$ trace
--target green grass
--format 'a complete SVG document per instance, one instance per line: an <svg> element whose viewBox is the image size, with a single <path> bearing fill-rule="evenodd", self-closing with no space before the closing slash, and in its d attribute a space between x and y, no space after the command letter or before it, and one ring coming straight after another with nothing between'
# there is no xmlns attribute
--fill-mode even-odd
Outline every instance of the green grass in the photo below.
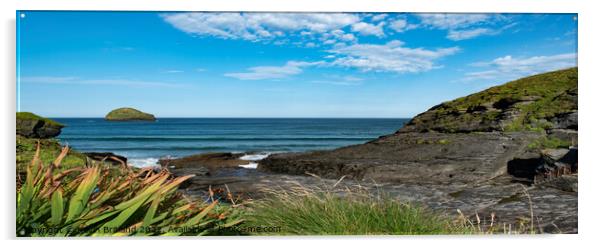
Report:
<svg viewBox="0 0 602 248"><path fill-rule="evenodd" d="M528 149L534 150L543 149L568 148L572 145L571 141L563 140L553 137L542 137L528 144Z"/></svg>
<svg viewBox="0 0 602 248"><path fill-rule="evenodd" d="M51 124L54 125L63 127L64 125L55 121L51 119L42 117L37 115L30 112L17 112L16 114L16 118L17 120L21 119L28 120L43 120L43 121Z"/></svg>
<svg viewBox="0 0 602 248"><path fill-rule="evenodd" d="M314 191L308 191L308 189L302 189L291 192L272 192L268 198L256 202L251 205L252 210L247 217L243 227L274 227L278 232L266 232L257 234L278 235L381 235L390 234L403 235L426 234L457 234L470 233L471 229L463 225L457 225L451 220L440 214L419 206L401 202L385 196L373 196L369 193L355 192L346 192L345 197L334 192Z"/></svg>
<svg viewBox="0 0 602 248"><path fill-rule="evenodd" d="M551 128L551 124L546 120L559 114L578 110L575 98L578 90L578 68L567 69L545 73L523 78L473 94L443 103L416 117L412 122L428 129L434 129L442 131L453 132L460 130L464 127L478 124L490 130L475 130L477 131L489 131L493 130L504 131L539 131ZM501 118L505 104L519 112L509 123L499 126L497 120ZM524 104L512 105L517 102Z"/></svg>
<svg viewBox="0 0 602 248"><path fill-rule="evenodd" d="M36 150L38 139L26 138L17 134L16 141L16 156L17 172L24 172L27 166L34 157ZM55 160L55 159L61 152L62 147L56 139L39 139L41 148L40 153L40 159L43 163L48 164ZM65 168L71 168L85 165L86 161L86 156L74 150L70 150L66 157L62 160L62 166Z"/></svg>

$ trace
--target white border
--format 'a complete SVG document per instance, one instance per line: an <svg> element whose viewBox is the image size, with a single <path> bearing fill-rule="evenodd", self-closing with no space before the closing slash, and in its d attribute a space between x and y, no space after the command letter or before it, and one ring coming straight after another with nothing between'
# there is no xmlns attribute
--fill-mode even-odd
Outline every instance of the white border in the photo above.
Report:
<svg viewBox="0 0 602 248"><path fill-rule="evenodd" d="M116 239L122 245L163 247L170 246L211 246L215 247L226 246L240 247L257 246L268 246L281 247L317 245L323 247L357 246L362 247L391 246L420 247L429 246L448 247L452 246L513 247L535 247L546 246L573 247L587 243L592 244L602 238L601 222L600 178L602 165L599 158L599 149L602 138L599 131L601 110L599 100L601 93L600 44L602 44L600 26L602 14L595 1L579 0L409 0L402 1L366 0L359 1L343 0L307 0L301 1L279 0L215 0L211 1L189 0L15 0L3 0L2 5L2 53L3 57L0 61L3 78L2 87L2 120L0 124L2 132L2 146L0 150L3 159L2 198L1 210L3 223L0 233L5 239L12 239L14 231L14 158L15 64L15 10L135 10L148 11L152 10L171 11L182 10L193 11L309 11L332 12L464 12L559 13L579 13L579 92L581 157L579 204L579 235L541 235L536 237L472 236L455 237L451 236L359 237L273 237L269 238L253 237L222 237L201 239L193 238L161 239ZM45 246L52 244L82 247L114 245L87 238L63 241L58 244L50 240L34 240L32 245ZM27 245L19 240L7 247ZM302 244L298 241L311 242L311 244Z"/></svg>
<svg viewBox="0 0 602 248"><path fill-rule="evenodd" d="M400 0L396 1L374 0L363 1L341 0L305 0L301 1L281 0L223 0L219 1L193 0L107 0L100 1L94 0L78 0L19 0L16 8L24 10L137 10L210 11L276 11L339 12L474 12L542 12L546 13L555 12L577 12L585 1L573 1L568 5L569 1L559 0L499 0L495 1L455 0Z"/></svg>

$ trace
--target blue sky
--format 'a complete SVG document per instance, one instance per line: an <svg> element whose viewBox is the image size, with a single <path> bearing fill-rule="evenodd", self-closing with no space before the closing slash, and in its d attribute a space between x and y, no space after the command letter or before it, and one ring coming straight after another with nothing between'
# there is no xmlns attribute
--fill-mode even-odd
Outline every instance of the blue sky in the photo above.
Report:
<svg viewBox="0 0 602 248"><path fill-rule="evenodd" d="M573 14L464 14L344 13L274 13L110 12L60 12L24 11L17 13L18 31L18 111L28 111L50 117L101 117L114 108L125 106L135 107L160 117L411 117L441 102L469 94L507 81L541 72L577 66L577 17Z"/></svg>

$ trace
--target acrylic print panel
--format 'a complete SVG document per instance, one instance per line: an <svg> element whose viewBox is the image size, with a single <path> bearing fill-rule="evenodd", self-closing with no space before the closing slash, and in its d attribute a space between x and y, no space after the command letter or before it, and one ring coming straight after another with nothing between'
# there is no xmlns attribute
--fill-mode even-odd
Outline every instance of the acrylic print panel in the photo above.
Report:
<svg viewBox="0 0 602 248"><path fill-rule="evenodd" d="M21 11L17 13L17 95L16 152L17 183L16 236L301 235L362 235L540 233L577 233L577 14L324 13Z"/></svg>

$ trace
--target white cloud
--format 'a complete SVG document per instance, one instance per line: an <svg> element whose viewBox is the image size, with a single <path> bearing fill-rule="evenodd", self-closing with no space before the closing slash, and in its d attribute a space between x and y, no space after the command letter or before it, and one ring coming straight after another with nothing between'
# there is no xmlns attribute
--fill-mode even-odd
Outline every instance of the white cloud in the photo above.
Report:
<svg viewBox="0 0 602 248"><path fill-rule="evenodd" d="M357 23L361 19L356 15L352 14L310 13L175 13L173 14L162 14L161 17L176 28L190 34L202 36L212 36L227 39L240 39L254 41L268 41L279 37L283 37L287 34L292 35L300 34L306 36L319 35Z"/></svg>
<svg viewBox="0 0 602 248"><path fill-rule="evenodd" d="M30 77L21 77L19 82L26 83L55 84L62 84L85 85L108 85L127 86L150 87L180 87L185 85L173 83L160 82L152 81L134 80L126 79L83 79L76 77L67 77L45 76L32 76Z"/></svg>
<svg viewBox="0 0 602 248"><path fill-rule="evenodd" d="M509 55L507 56L497 58L491 61L472 63L473 66L486 68L485 70L466 73L463 81L488 80L507 80L555 70L577 66L577 54L573 53L564 53L566 54L561 54L546 56L536 56L525 58L515 58Z"/></svg>
<svg viewBox="0 0 602 248"><path fill-rule="evenodd" d="M370 19L375 22L385 20L383 19L387 18L388 15L386 14L379 14L374 16Z"/></svg>
<svg viewBox="0 0 602 248"><path fill-rule="evenodd" d="M494 30L487 28L475 28L477 29L456 30L450 30L448 33L447 37L448 39L456 41L469 39L484 35L494 35L499 33L499 31Z"/></svg>
<svg viewBox="0 0 602 248"><path fill-rule="evenodd" d="M163 72L166 73L181 73L185 71L180 70L167 70Z"/></svg>
<svg viewBox="0 0 602 248"><path fill-rule="evenodd" d="M448 30L447 38L456 41L469 39L484 35L495 35L499 34L504 30L514 26L514 24L510 24L496 30L493 26L502 22L507 22L509 19L501 15L495 14L417 14L421 21L421 25L432 28L444 30Z"/></svg>
<svg viewBox="0 0 602 248"><path fill-rule="evenodd" d="M379 37L383 37L384 35L383 28L384 22L382 22L377 25L372 24L364 22L360 22L352 25L352 30L359 33L359 34L368 36L369 35L373 35Z"/></svg>
<svg viewBox="0 0 602 248"><path fill-rule="evenodd" d="M421 20L422 24L432 27L442 29L453 29L464 28L472 26L476 24L481 24L487 22L494 16L486 14L416 14Z"/></svg>
<svg viewBox="0 0 602 248"><path fill-rule="evenodd" d="M441 48L432 50L421 48L412 48L404 47L402 41L394 40L383 45L367 44L356 44L332 49L327 52L338 56L335 60L330 63L331 65L358 69L362 71L374 71L403 73L428 71L438 67L435 63L436 60L446 56L454 54L459 51L458 47Z"/></svg>
<svg viewBox="0 0 602 248"><path fill-rule="evenodd" d="M303 71L302 67L313 66L324 64L321 61L317 62L290 61L289 61L285 65L281 66L262 66L252 67L248 69L249 72L226 73L224 76L235 78L242 80L255 80L272 79L276 79L285 78L290 76L299 74Z"/></svg>
<svg viewBox="0 0 602 248"><path fill-rule="evenodd" d="M328 35L324 35L327 37L331 37L331 36L339 40L344 41L355 41L356 39L356 38L353 34L349 33L345 33L343 30L337 29L338 30L334 30Z"/></svg>
<svg viewBox="0 0 602 248"><path fill-rule="evenodd" d="M389 28L397 32L403 32L409 30L414 29L418 27L418 25L408 23L407 20L403 19L393 20L389 25Z"/></svg>

